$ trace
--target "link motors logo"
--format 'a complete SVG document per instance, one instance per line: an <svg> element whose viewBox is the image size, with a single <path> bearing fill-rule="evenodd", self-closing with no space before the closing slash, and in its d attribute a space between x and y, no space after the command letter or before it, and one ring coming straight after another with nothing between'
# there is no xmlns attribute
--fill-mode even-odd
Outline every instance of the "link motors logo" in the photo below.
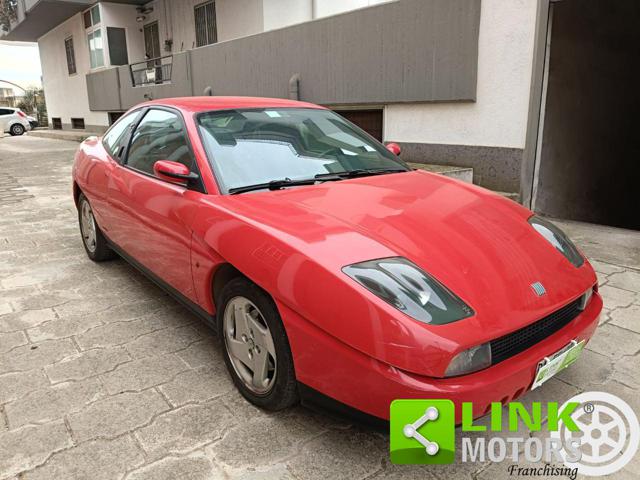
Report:
<svg viewBox="0 0 640 480"><path fill-rule="evenodd" d="M592 476L609 475L623 468L636 454L640 441L640 428L636 414L627 403L612 394L601 392L586 392L573 397L560 406L555 402L546 403L546 420L541 402L533 402L529 412L521 402L512 402L507 405L509 415L507 424L502 424L502 405L498 403L491 404L490 426L474 424L472 403L463 403L461 411L461 462L469 462L490 460L494 462L508 462L546 463L542 473L537 473L539 469L523 468L511 466L508 472L530 475L568 475L573 479L577 473ZM456 458L455 449L456 423L454 405L450 400L396 400L391 404L390 439L391 462L398 464L433 464L454 463ZM490 432L517 431L521 424L532 432L548 431L547 439L538 435L525 439L520 437L506 438L500 435L492 436ZM551 467L552 462L563 463L565 467ZM464 432L476 432L474 436L465 436ZM478 437L477 432L487 433Z"/></svg>

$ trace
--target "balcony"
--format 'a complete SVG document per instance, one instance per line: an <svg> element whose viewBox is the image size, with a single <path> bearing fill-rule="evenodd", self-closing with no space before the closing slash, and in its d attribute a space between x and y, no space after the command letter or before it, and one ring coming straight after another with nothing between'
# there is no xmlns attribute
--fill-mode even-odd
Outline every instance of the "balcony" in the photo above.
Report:
<svg viewBox="0 0 640 480"><path fill-rule="evenodd" d="M209 94L218 95L241 95L299 99L325 105L378 105L395 103L475 101L478 58L478 38L480 18L480 0L449 0L445 2L426 2L422 0L405 0L386 3L338 15L209 45L162 57L93 72L86 76L90 110L95 111L122 111L148 99Z"/></svg>
<svg viewBox="0 0 640 480"><path fill-rule="evenodd" d="M86 75L89 103L90 109L94 111L119 111L126 110L136 104L152 98L162 98L192 95L189 59L189 51L111 68L103 69Z"/></svg>
<svg viewBox="0 0 640 480"><path fill-rule="evenodd" d="M156 85L170 83L171 79L173 62L173 55L164 56L147 60L129 65L132 86L135 87L150 85Z"/></svg>

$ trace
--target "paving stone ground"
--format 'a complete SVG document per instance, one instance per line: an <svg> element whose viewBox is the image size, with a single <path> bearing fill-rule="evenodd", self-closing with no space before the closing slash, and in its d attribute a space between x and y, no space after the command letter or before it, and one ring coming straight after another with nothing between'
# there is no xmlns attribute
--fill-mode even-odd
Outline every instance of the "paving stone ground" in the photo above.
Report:
<svg viewBox="0 0 640 480"><path fill-rule="evenodd" d="M223 366L218 342L204 325L122 260L96 265L86 258L78 233L76 212L71 197L70 170L76 143L25 136L0 138L0 480L17 479L246 479L473 478L508 478L507 464L459 464L440 467L401 467L389 465L387 436L301 407L274 414L263 412L249 404L235 391ZM605 390L619 395L640 412L640 233L568 222L563 225L594 260L605 302L601 326L579 362L524 398L525 402L543 399L563 401L583 390ZM615 478L635 478L640 465L637 459Z"/></svg>

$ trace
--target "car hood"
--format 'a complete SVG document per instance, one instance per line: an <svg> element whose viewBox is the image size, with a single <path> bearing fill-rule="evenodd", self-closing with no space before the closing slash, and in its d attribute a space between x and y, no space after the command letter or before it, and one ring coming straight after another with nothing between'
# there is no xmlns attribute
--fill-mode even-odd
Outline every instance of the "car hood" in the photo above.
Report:
<svg viewBox="0 0 640 480"><path fill-rule="evenodd" d="M476 312L475 316L447 325L426 325L436 334L457 343L461 326L475 344L510 332L544 316L579 296L597 280L588 262L579 268L573 266L528 224L531 211L490 191L442 176L419 171L376 176L277 191L224 197L228 207L251 221L278 232L280 238L327 268L346 278L340 268L352 263L391 256L407 257L454 292ZM540 281L548 293L538 297L530 285Z"/></svg>

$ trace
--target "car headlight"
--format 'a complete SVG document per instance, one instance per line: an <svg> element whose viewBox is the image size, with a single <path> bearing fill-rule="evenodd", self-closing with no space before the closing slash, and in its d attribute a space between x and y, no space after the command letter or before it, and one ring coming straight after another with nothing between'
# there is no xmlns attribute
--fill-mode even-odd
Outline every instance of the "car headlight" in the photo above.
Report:
<svg viewBox="0 0 640 480"><path fill-rule="evenodd" d="M593 292L594 291L593 287L590 287L580 298L580 302L579 300L578 308L581 310L585 310L586 308L589 304L592 298Z"/></svg>
<svg viewBox="0 0 640 480"><path fill-rule="evenodd" d="M445 377L449 377L462 375L474 372L491 366L491 350L490 343L486 343L472 347L457 354L451 361L445 372Z"/></svg>
<svg viewBox="0 0 640 480"><path fill-rule="evenodd" d="M533 228L541 235L571 263L576 267L580 267L584 264L584 259L572 241L567 237L565 233L553 224L537 216L532 216L528 221Z"/></svg>
<svg viewBox="0 0 640 480"><path fill-rule="evenodd" d="M362 262L344 267L342 271L374 294L383 300L414 319L426 323L439 325L453 322L470 316L474 314L473 310L447 288L407 259L400 257L394 257Z"/></svg>

